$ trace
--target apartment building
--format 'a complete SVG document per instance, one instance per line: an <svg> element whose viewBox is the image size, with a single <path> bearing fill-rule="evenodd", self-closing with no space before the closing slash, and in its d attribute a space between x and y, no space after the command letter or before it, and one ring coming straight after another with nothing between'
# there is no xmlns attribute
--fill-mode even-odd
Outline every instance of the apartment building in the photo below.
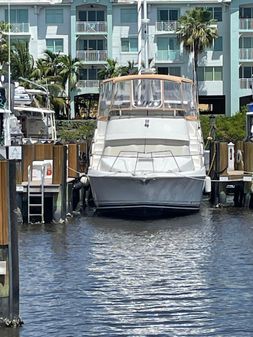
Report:
<svg viewBox="0 0 253 337"><path fill-rule="evenodd" d="M41 56L46 49L56 52L71 54L73 58L77 57L85 63L86 67L80 71L77 87L71 98L72 115L74 112L74 97L98 93L98 87L99 83L98 72L106 63L107 58L116 59L120 65L125 65L129 61L137 62L139 48L138 43L138 27L137 0L42 0L38 1L30 0L0 0L0 21L11 21L11 40L21 39L27 42L31 53L35 59ZM184 1L180 0L169 1L159 0L147 0L147 15L146 28L144 34L148 43L148 56L152 67L156 68L157 72L184 76L192 78L192 56L185 52L176 35L176 30L178 23L178 18L191 8L201 6L209 9L214 19L216 19L219 36L208 50L200 56L198 70L200 103L207 104L214 113L225 113L229 116L235 114L243 104L248 103L252 97L252 91L251 87L253 71L253 7L252 0L204 0L201 4L195 0Z"/></svg>

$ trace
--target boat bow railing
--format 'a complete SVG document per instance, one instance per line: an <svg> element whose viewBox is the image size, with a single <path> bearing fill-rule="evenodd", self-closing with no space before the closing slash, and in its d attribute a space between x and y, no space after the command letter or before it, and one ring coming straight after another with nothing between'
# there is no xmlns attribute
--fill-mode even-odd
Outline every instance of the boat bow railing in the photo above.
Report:
<svg viewBox="0 0 253 337"><path fill-rule="evenodd" d="M159 173L180 172L184 172L194 170L193 157L199 157L204 155L200 153L196 154L181 154L175 155L170 149L165 151L142 152L134 151L120 151L117 155L107 154L102 154L98 163L97 169L110 172L129 173L135 175L138 173Z"/></svg>

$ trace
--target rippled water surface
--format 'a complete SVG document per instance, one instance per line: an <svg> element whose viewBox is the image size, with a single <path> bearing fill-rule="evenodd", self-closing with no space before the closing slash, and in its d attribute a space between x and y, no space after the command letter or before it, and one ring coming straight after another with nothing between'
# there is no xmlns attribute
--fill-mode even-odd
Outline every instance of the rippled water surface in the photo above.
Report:
<svg viewBox="0 0 253 337"><path fill-rule="evenodd" d="M105 336L217 336L242 337L253 336L253 212L242 209L212 209L204 205L199 213L186 216L155 220L123 220L105 217L80 217L67 224L55 225L23 225L20 230L20 258L21 316L25 323L21 329L17 330L0 331L0 336L17 337L35 337L54 336L58 337Z"/></svg>

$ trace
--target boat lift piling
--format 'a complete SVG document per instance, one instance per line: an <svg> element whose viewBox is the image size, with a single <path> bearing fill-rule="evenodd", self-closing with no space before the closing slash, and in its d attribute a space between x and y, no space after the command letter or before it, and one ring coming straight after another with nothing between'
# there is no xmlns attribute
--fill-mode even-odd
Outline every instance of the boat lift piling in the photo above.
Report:
<svg viewBox="0 0 253 337"><path fill-rule="evenodd" d="M15 161L0 160L0 182L1 186L0 195L0 327L8 326L13 327L21 326L23 323L19 316L19 272L18 249L17 221L16 192L16 166Z"/></svg>

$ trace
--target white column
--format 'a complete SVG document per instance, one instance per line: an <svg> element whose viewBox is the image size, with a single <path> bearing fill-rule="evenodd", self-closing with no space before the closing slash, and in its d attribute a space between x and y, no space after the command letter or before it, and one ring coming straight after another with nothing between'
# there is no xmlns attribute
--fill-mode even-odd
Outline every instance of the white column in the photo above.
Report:
<svg viewBox="0 0 253 337"><path fill-rule="evenodd" d="M234 145L231 141L228 145L228 166L227 171L234 171Z"/></svg>
<svg viewBox="0 0 253 337"><path fill-rule="evenodd" d="M141 73L141 69L142 47L142 0L138 0L137 6L138 22L138 71L139 75Z"/></svg>

